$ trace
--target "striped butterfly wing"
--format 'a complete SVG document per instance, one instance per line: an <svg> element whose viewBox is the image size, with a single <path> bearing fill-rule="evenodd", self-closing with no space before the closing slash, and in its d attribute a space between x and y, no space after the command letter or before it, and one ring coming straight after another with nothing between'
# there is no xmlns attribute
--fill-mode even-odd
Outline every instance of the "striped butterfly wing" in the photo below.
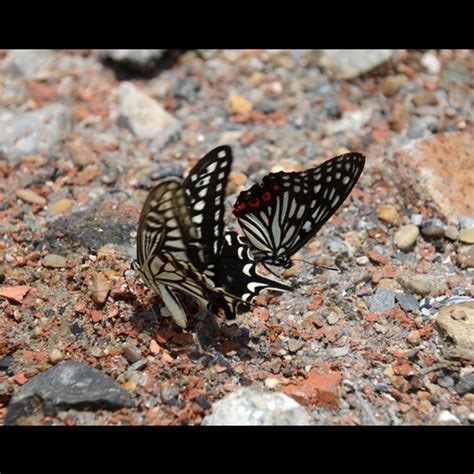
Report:
<svg viewBox="0 0 474 474"><path fill-rule="evenodd" d="M175 291L182 292L197 299L202 303L206 305L210 303L218 316L233 319L235 315L236 308L240 301L239 299L220 288L215 288L207 278L194 268L192 264L177 258L170 252L161 252L151 256L145 263L142 269L147 286L157 293L162 293L162 287L165 287L171 298L182 307L181 301L176 295ZM173 313L172 309L167 303L168 308ZM184 328L186 322L184 317Z"/></svg>
<svg viewBox="0 0 474 474"><path fill-rule="evenodd" d="M220 254L224 244L224 217L225 209L224 204L226 187L233 160L230 146L221 146L212 150L201 159L190 172L183 182L188 213L186 217L187 221L180 223L189 258L195 267L201 271Z"/></svg>
<svg viewBox="0 0 474 474"><path fill-rule="evenodd" d="M209 264L204 273L212 281L216 287L220 287L229 293L237 296L242 300L244 307L248 307L255 297L265 290L271 290L283 292L288 291L294 291L291 287L286 285L279 281L259 274L257 270L257 265L242 237L233 231L225 232L224 239L224 245L220 255L213 263Z"/></svg>
<svg viewBox="0 0 474 474"><path fill-rule="evenodd" d="M292 265L290 257L298 251L308 240L314 236L342 204L352 190L364 168L365 157L358 153L347 153L329 160L317 167L303 172L284 172L272 173L264 177L261 184L257 184L239 194L233 210L257 260L266 263L287 267Z"/></svg>

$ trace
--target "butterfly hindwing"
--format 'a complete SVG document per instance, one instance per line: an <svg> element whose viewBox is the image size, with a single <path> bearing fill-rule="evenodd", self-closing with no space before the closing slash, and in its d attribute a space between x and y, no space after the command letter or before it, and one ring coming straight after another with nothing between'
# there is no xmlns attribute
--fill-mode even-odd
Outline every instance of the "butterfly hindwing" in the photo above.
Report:
<svg viewBox="0 0 474 474"><path fill-rule="evenodd" d="M261 184L257 184L240 194L234 207L234 214L237 218L257 260L283 266L291 266L290 257L321 229L324 224L339 208L350 193L362 172L365 162L365 157L358 153L348 153L334 158L313 169L302 172L284 172L272 173L264 177Z"/></svg>

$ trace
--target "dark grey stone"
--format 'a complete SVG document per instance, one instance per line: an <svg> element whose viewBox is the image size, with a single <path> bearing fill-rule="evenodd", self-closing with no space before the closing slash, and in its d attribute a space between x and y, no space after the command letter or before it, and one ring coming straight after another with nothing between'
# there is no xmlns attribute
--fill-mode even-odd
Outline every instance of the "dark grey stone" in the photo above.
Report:
<svg viewBox="0 0 474 474"><path fill-rule="evenodd" d="M58 365L36 376L15 392L8 406L8 411L5 421L5 425L15 425L20 418L34 415L47 416L53 416L60 410L71 409L86 409L90 410L107 409L113 410L125 407L132 407L134 404L130 394L112 379L98 370L80 362L70 361Z"/></svg>
<svg viewBox="0 0 474 474"><path fill-rule="evenodd" d="M409 126L407 130L407 137L410 139L417 139L423 137L429 136L434 129L437 123L437 118L433 116L424 116L420 117L414 117L410 122Z"/></svg>
<svg viewBox="0 0 474 474"><path fill-rule="evenodd" d="M467 393L474 393L474 373L471 373L461 378L455 386L454 388L457 393L462 396L463 395Z"/></svg>
<svg viewBox="0 0 474 474"><path fill-rule="evenodd" d="M421 232L423 236L431 238L440 238L444 236L445 228L444 224L438 219L431 219L426 221L422 227Z"/></svg>
<svg viewBox="0 0 474 474"><path fill-rule="evenodd" d="M11 356L7 356L0 360L0 371L6 372L13 361L13 357Z"/></svg>
<svg viewBox="0 0 474 474"><path fill-rule="evenodd" d="M396 292L395 297L401 308L405 311L413 311L418 310L420 306L419 305L418 301L414 295L406 293L397 293Z"/></svg>
<svg viewBox="0 0 474 474"><path fill-rule="evenodd" d="M396 293L383 287L378 287L374 295L370 298L371 302L370 311L373 312L382 312L389 309L393 308L395 305L395 297Z"/></svg>

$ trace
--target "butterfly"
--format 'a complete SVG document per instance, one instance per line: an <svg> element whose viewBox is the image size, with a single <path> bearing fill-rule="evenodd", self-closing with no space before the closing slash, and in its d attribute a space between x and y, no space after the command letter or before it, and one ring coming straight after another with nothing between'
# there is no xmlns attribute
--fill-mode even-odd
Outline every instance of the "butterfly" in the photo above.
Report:
<svg viewBox="0 0 474 474"><path fill-rule="evenodd" d="M137 235L137 262L133 265L149 288L160 294L174 321L181 327L186 327L187 321L182 294L189 295L208 305L209 310L222 317L234 319L238 304L248 305L256 295L266 289L292 291L290 287L278 281L260 275L257 271L257 265L241 238L234 232L224 232L225 190L233 159L230 147L223 146L213 149L199 161L184 180L171 177L162 179L149 194L141 211Z"/></svg>
<svg viewBox="0 0 474 474"><path fill-rule="evenodd" d="M360 177L365 163L365 158L362 154L353 152L344 154L328 160L317 167L303 172L280 172L267 174L260 184L256 184L249 189L241 192L236 200L233 211L244 233L256 261L287 268L292 266L291 257L310 239L314 236L343 203Z"/></svg>

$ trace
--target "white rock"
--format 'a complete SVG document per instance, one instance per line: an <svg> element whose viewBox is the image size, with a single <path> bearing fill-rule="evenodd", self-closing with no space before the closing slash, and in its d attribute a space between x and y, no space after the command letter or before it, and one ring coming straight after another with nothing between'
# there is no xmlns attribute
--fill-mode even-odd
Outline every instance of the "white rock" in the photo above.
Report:
<svg viewBox="0 0 474 474"><path fill-rule="evenodd" d="M162 143L166 141L169 137L178 131L181 125L179 121L169 113L155 100L137 88L131 82L124 82L118 87L119 107L119 123L124 124L133 132L135 136L141 139L151 139L158 140Z"/></svg>
<svg viewBox="0 0 474 474"><path fill-rule="evenodd" d="M366 108L364 109L357 110L346 112L344 113L341 119L333 122L329 122L325 127L326 134L331 135L339 133L356 132L361 131L364 126L369 122L372 116L372 108Z"/></svg>
<svg viewBox="0 0 474 474"><path fill-rule="evenodd" d="M427 71L433 74L437 74L440 72L441 66L439 61L436 56L435 56L431 53L426 53L422 56L421 60L421 64L427 69Z"/></svg>
<svg viewBox="0 0 474 474"><path fill-rule="evenodd" d="M250 425L254 426L273 425L307 425L311 424L311 418L304 408L291 398L284 394L280 393L270 393L249 388L241 388L225 397L214 404L212 408L212 413L204 418L203 425Z"/></svg>

